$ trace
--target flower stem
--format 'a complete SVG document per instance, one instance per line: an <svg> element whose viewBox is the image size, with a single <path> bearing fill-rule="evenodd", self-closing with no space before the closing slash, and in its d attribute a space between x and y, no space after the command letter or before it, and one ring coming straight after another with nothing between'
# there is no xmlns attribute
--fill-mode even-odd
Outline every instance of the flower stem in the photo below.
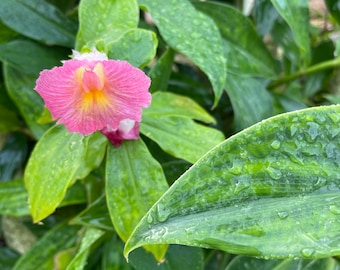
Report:
<svg viewBox="0 0 340 270"><path fill-rule="evenodd" d="M287 75L289 76L284 76L273 81L268 85L268 89L272 89L280 85L287 83L296 79L302 76L308 75L319 71L329 69L335 67L340 66L340 57L334 59L317 64L303 70L301 70L293 74Z"/></svg>

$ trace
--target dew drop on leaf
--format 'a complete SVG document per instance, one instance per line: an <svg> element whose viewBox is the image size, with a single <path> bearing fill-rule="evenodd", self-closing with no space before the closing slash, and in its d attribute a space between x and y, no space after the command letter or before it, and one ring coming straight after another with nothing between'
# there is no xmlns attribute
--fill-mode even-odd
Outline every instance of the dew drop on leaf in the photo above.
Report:
<svg viewBox="0 0 340 270"><path fill-rule="evenodd" d="M276 140L274 140L271 144L272 149L277 150L279 149L281 145L280 141Z"/></svg>

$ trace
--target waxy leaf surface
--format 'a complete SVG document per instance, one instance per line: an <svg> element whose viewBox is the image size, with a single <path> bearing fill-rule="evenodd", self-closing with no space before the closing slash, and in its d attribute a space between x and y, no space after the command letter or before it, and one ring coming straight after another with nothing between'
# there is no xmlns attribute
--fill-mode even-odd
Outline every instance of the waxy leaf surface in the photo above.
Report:
<svg viewBox="0 0 340 270"><path fill-rule="evenodd" d="M212 85L215 95L215 105L216 105L222 93L226 75L226 68L225 59L223 55L222 41L218 30L212 19L195 9L188 0L174 0L170 1L156 0L141 0L137 2L142 6L147 8L151 15L162 36L170 47L188 56L208 77Z"/></svg>
<svg viewBox="0 0 340 270"><path fill-rule="evenodd" d="M147 148L141 139L134 141L124 141L120 147L116 148L112 146L108 147L106 167L106 195L108 208L112 222L116 231L123 241L127 240L135 227L148 210L167 189L168 187L161 165L152 157ZM157 260L161 260L167 248L166 246L154 246L149 248Z"/></svg>
<svg viewBox="0 0 340 270"><path fill-rule="evenodd" d="M231 137L213 149L204 156L176 181L148 212L138 225L126 244L125 255L137 247L150 244L182 244L223 250L232 253L277 258L292 257L315 258L327 257L340 254L340 231L338 226L340 218L340 106L326 106L308 109L280 115L263 121Z"/></svg>

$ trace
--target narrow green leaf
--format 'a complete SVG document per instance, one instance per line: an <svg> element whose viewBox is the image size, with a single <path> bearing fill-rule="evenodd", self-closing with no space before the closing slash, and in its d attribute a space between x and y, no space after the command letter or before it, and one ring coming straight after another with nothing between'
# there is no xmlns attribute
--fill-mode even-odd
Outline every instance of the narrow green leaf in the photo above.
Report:
<svg viewBox="0 0 340 270"><path fill-rule="evenodd" d="M35 269L44 270L49 270L54 269L54 257L59 251L67 249L74 245L77 238L78 226L70 226L65 223L61 223L48 232L32 246L32 248L21 257L14 266L13 270L37 270Z"/></svg>
<svg viewBox="0 0 340 270"><path fill-rule="evenodd" d="M238 131L248 127L260 121L273 115L273 106L274 101L272 97L266 89L266 82L258 78L253 78L248 76L244 76L235 74L229 74L226 83L225 87L229 97L234 110L235 128Z"/></svg>
<svg viewBox="0 0 340 270"><path fill-rule="evenodd" d="M175 0L171 1L155 0L138 0L139 4L147 8L151 15L162 36L169 46L189 57L208 77L212 85L215 95L215 101L214 105L216 106L222 93L226 75L226 61L223 55L223 51L221 39L219 32L212 19L202 13L197 11L188 0Z"/></svg>
<svg viewBox="0 0 340 270"><path fill-rule="evenodd" d="M157 45L158 43L157 38L155 33L148 30L140 29L135 28L127 31L119 38L107 44L108 57L111 59L127 60L131 64L137 67L142 68L152 60L156 54Z"/></svg>
<svg viewBox="0 0 340 270"><path fill-rule="evenodd" d="M325 0L325 3L327 7L327 9L339 25L340 23L340 6L338 1L336 0Z"/></svg>
<svg viewBox="0 0 340 270"><path fill-rule="evenodd" d="M87 228L81 241L79 249L75 256L65 270L69 270L84 269L84 268L86 264L86 260L90 252L91 247L103 236L105 232L101 230L94 228L89 227L91 228Z"/></svg>
<svg viewBox="0 0 340 270"><path fill-rule="evenodd" d="M141 139L137 141L124 141L120 147L116 148L112 146L108 148L106 168L106 195L109 212L116 231L123 241L126 241L139 221L160 196L166 191L168 187L161 165L152 157L147 148ZM161 260L166 252L167 246L156 246L148 248L153 254L157 260Z"/></svg>
<svg viewBox="0 0 340 270"><path fill-rule="evenodd" d="M27 192L25 188L24 184L22 180L15 180L17 181L0 182L0 215L5 215L18 216L29 215L29 212L27 200Z"/></svg>
<svg viewBox="0 0 340 270"><path fill-rule="evenodd" d="M165 91L166 89L167 91L168 83L172 70L172 69L175 53L174 49L168 48L164 53L158 60L155 65L151 68L148 74L148 75L151 79L151 85L149 91L152 93L161 90Z"/></svg>
<svg viewBox="0 0 340 270"><path fill-rule="evenodd" d="M271 0L271 1L277 10L287 23L290 27L293 34L295 40L300 50L300 53L302 57L304 65L308 65L310 61L311 57L310 45L309 32L309 6L307 0L295 0L287 1L275 0Z"/></svg>
<svg viewBox="0 0 340 270"><path fill-rule="evenodd" d="M113 230L112 222L111 222L105 197L103 196L99 198L94 202L87 208L81 212L81 213L71 220L71 223L74 224L84 225L88 227L93 227L104 230Z"/></svg>
<svg viewBox="0 0 340 270"><path fill-rule="evenodd" d="M8 137L0 151L0 181L6 181L12 179L17 171L21 169L25 161L27 154L27 144L26 139L24 135L20 133L13 133Z"/></svg>
<svg viewBox="0 0 340 270"><path fill-rule="evenodd" d="M0 20L4 24L23 35L50 45L52 44L70 47L74 47L74 38L77 28L77 24L66 16L54 6L43 0L2 0L0 3Z"/></svg>
<svg viewBox="0 0 340 270"><path fill-rule="evenodd" d="M37 123L37 120L40 116L44 108L44 104L42 100L38 94L33 90L35 83L37 77L33 75L25 74L18 70L9 66L8 64L3 64L4 72L4 79L8 94L19 110L22 116L36 138L40 138L45 131L51 126L49 125L41 125Z"/></svg>
<svg viewBox="0 0 340 270"><path fill-rule="evenodd" d="M228 72L233 73L238 73L250 75L255 75L263 77L271 77L275 76L275 63L273 58L249 19L238 10L226 4L210 2L194 2L195 7L209 16L214 20L220 31L223 39L223 43L225 58L228 59Z"/></svg>
<svg viewBox="0 0 340 270"><path fill-rule="evenodd" d="M28 191L30 209L34 222L36 222L46 217L53 212L60 203L64 197L67 189L74 181L78 171L81 166L85 156L88 137L85 139L78 133L70 133L61 125L56 125L47 132L36 145L31 155L26 168L24 180Z"/></svg>
<svg viewBox="0 0 340 270"><path fill-rule="evenodd" d="M178 95L168 92L157 92L152 95L152 101L151 106L143 110L143 117L155 117L159 116L166 117L173 117L171 116L180 117L185 117L190 118L204 122L209 123L216 124L216 120L210 115L198 104L190 98L184 96Z"/></svg>
<svg viewBox="0 0 340 270"><path fill-rule="evenodd" d="M139 19L139 9L136 0L115 1L109 0L103 0L99 2L96 0L81 0L79 7L79 21L80 23L76 41L76 49L79 50L84 46L88 44L88 46L93 45L101 40L113 41L118 39L126 30L137 27Z"/></svg>
<svg viewBox="0 0 340 270"><path fill-rule="evenodd" d="M216 145L224 140L224 135L216 129L210 128L197 123L190 119L181 117L164 117L155 115L151 117L144 117L141 123L141 132L146 136L157 143L164 151L175 157L183 159L193 163L197 161L200 157Z"/></svg>
<svg viewBox="0 0 340 270"><path fill-rule="evenodd" d="M275 22L279 17L278 13L272 4L271 1L267 0L259 0L254 2L254 5L252 14L255 20L257 30L261 36L268 34L271 30Z"/></svg>
<svg viewBox="0 0 340 270"><path fill-rule="evenodd" d="M138 225L126 244L125 255L137 247L152 244L168 244L172 243L224 250L230 253L261 256L269 258L290 257L319 258L340 255L340 233L338 224L340 209L339 161L340 145L340 106L325 106L312 108L291 113L282 114L261 122L231 137L208 153L178 179L147 213Z"/></svg>
<svg viewBox="0 0 340 270"><path fill-rule="evenodd" d="M24 40L18 39L6 43L0 44L0 60L5 62L12 66L13 68L17 69L26 74L31 74L36 76L44 69L50 68L61 65L61 60L66 59L70 51L62 48L54 47L50 47L44 46L40 44L29 40Z"/></svg>

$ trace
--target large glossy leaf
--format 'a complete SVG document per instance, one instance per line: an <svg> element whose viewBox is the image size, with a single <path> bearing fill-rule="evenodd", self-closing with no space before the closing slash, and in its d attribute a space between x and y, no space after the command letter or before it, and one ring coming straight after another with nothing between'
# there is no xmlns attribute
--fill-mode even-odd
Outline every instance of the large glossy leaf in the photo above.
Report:
<svg viewBox="0 0 340 270"><path fill-rule="evenodd" d="M136 0L117 1L105 0L101 0L99 4L97 0L84 0L80 2L79 11L79 20L80 24L76 42L76 49L79 50L84 46L93 46L100 40L112 41L118 38L127 30L137 27L139 18L139 9Z"/></svg>
<svg viewBox="0 0 340 270"><path fill-rule="evenodd" d="M0 3L0 19L2 23L15 30L23 35L50 45L55 44L70 47L74 47L74 38L77 28L77 24L66 16L54 6L43 0L2 0ZM25 23L22 23L24 19Z"/></svg>
<svg viewBox="0 0 340 270"><path fill-rule="evenodd" d="M233 106L235 123L235 129L239 131L247 127L273 115L273 103L274 101L272 97L266 89L266 82L258 78L253 78L248 76L244 76L235 74L229 74L225 86L232 105Z"/></svg>
<svg viewBox="0 0 340 270"><path fill-rule="evenodd" d="M208 77L212 85L215 95L215 105L216 105L222 93L226 75L226 67L220 34L214 22L207 16L195 9L188 0L175 0L171 1L155 0L138 0L139 4L147 8L150 13L162 36L169 46L188 56Z"/></svg>
<svg viewBox="0 0 340 270"><path fill-rule="evenodd" d="M47 270L54 269L54 257L59 251L70 248L72 246L73 246L77 238L77 232L80 228L77 226L70 226L65 223L61 223L48 232L32 246L32 248L21 257L14 266L13 270L19 270L23 269L28 270L37 270L35 269Z"/></svg>
<svg viewBox="0 0 340 270"><path fill-rule="evenodd" d="M171 117L155 116L157 115L150 117L144 117L141 123L141 132L146 136L157 143L164 151L175 157L183 159L192 163L196 162L201 156L219 143L224 140L224 135L219 130L201 125L188 118L180 117Z"/></svg>
<svg viewBox="0 0 340 270"><path fill-rule="evenodd" d="M141 139L134 141L125 141L119 148L109 147L108 150L106 168L106 195L108 207L111 219L116 231L123 241L126 241L139 221L158 198L166 191L168 187L161 165L152 157L147 148ZM167 248L166 246L154 246L148 248L159 262L162 259Z"/></svg>
<svg viewBox="0 0 340 270"><path fill-rule="evenodd" d="M64 197L67 189L79 175L79 170L83 165L83 160L85 159L89 137L85 138L78 133L70 133L61 125L56 125L47 132L36 145L31 155L26 168L24 178L26 186L28 192L30 209L34 222L36 222L46 217L53 212L60 203Z"/></svg>
<svg viewBox="0 0 340 270"><path fill-rule="evenodd" d="M6 43L0 44L0 60L5 62L26 74L31 74L37 76L41 70L55 66L61 65L61 60L67 58L67 54L71 52L63 48L53 47L47 47L35 42L28 40L22 40L18 39Z"/></svg>
<svg viewBox="0 0 340 270"><path fill-rule="evenodd" d="M311 56L310 48L309 31L309 8L307 0L293 0L289 1L275 0L271 0L274 6L290 27L293 34L295 40L300 50L300 53L302 57L303 64L307 65L309 63Z"/></svg>
<svg viewBox="0 0 340 270"><path fill-rule="evenodd" d="M125 255L137 247L148 244L158 244L173 243L225 250L231 253L270 257L299 257L312 258L327 257L340 254L340 231L338 226L340 214L340 142L340 106L317 107L277 116L261 122L233 136L209 152L176 181L143 218L126 244Z"/></svg>
<svg viewBox="0 0 340 270"><path fill-rule="evenodd" d="M18 108L22 116L36 138L40 138L45 131L51 126L49 125L41 125L36 122L40 116L43 110L44 106L43 102L39 95L33 90L35 84L36 76L34 75L26 74L16 69L11 67L6 63L4 66L4 78L7 91L10 97Z"/></svg>
<svg viewBox="0 0 340 270"><path fill-rule="evenodd" d="M275 76L275 63L273 58L266 47L261 38L256 31L250 20L238 10L228 5L215 2L194 2L195 7L208 15L214 20L220 31L223 41L224 53L227 60L228 58L228 72L233 73L241 73L245 75L255 75L263 77L271 77Z"/></svg>

